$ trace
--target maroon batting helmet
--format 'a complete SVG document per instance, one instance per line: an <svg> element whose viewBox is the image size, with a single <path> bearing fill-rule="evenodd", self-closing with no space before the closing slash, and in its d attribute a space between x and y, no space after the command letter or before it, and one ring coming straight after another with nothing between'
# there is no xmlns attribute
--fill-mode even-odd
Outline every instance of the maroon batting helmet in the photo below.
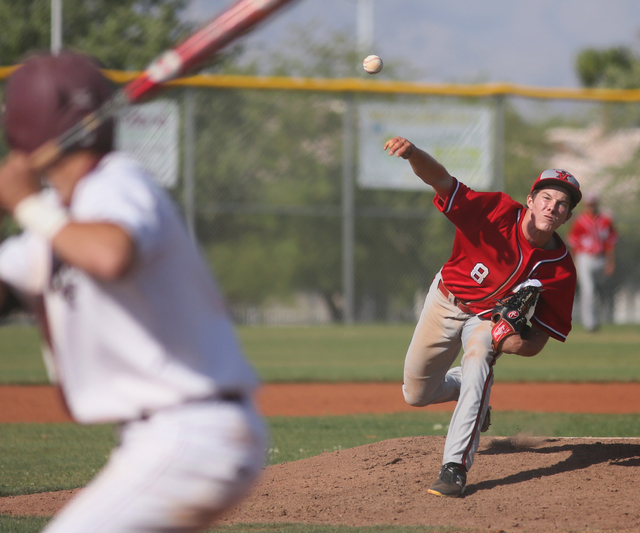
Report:
<svg viewBox="0 0 640 533"><path fill-rule="evenodd" d="M95 62L87 56L68 51L63 51L58 54L40 53L29 58L9 77L5 91L2 123L8 145L13 149L29 153L48 141L57 137L97 108L110 97L113 92L112 84L101 72ZM96 131L83 147L106 153L113 149L114 123L110 121Z"/></svg>

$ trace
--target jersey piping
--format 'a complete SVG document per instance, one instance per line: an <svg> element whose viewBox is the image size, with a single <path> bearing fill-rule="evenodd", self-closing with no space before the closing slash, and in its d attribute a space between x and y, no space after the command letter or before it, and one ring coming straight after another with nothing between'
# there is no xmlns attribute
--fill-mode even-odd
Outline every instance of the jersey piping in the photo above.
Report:
<svg viewBox="0 0 640 533"><path fill-rule="evenodd" d="M534 315L531 319L532 322L535 322L548 331L553 332L556 336L561 338L566 341L567 335L565 335L543 322L538 318Z"/></svg>
<svg viewBox="0 0 640 533"><path fill-rule="evenodd" d="M493 368L491 368L484 383L480 404L480 407L467 445L462 455L461 465L462 464L467 471L468 469L467 464L469 455L472 451L476 435L480 428L481 416L483 411L482 406L485 404L486 398L490 391L490 385L492 381L494 373Z"/></svg>
<svg viewBox="0 0 640 533"><path fill-rule="evenodd" d="M453 191L449 196L448 202L447 203L445 207L442 211L444 213L448 213L451 208L453 201L460 186L460 181L456 179L455 180L455 186Z"/></svg>
<svg viewBox="0 0 640 533"><path fill-rule="evenodd" d="M496 289L489 295L476 300L469 300L464 303L470 303L488 300L494 297L507 287L519 270L522 265L524 254L523 255L520 239L520 224L521 216L523 211L521 209L517 215L516 219L517 228L515 237L519 256L517 265L507 279ZM479 313L478 316L485 314L486 312Z"/></svg>

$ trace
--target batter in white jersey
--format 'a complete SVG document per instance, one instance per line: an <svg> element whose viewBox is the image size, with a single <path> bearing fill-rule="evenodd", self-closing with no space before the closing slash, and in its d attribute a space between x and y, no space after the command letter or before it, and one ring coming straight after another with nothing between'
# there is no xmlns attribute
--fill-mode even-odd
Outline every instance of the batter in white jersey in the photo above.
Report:
<svg viewBox="0 0 640 533"><path fill-rule="evenodd" d="M12 152L0 168L0 203L26 231L4 242L0 248L1 295L7 312L14 301L30 302L38 312L48 347L48 368L60 386L72 416L81 423L122 422L121 440L103 471L48 525L47 533L104 532L198 531L245 495L260 472L264 456L264 429L251 400L259 381L243 357L218 290L171 201L138 164L123 154L111 151L113 124L108 124L98 132L90 146L68 153L47 169L46 179L52 187L42 190L27 155L101 104L112 93L109 84L89 59L66 51L57 56L39 55L29 60L10 77L6 93L3 126Z"/></svg>

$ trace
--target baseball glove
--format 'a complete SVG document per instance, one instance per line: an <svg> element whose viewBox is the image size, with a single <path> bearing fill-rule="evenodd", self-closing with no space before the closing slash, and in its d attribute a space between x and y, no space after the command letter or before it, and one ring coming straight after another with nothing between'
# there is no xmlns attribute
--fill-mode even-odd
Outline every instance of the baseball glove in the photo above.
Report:
<svg viewBox="0 0 640 533"><path fill-rule="evenodd" d="M508 337L516 334L520 334L524 337L529 328L527 321L527 315L531 309L536 304L539 294L539 287L528 284L517 290L512 296L503 301L499 301L492 311L491 320L493 324L492 331L492 347L496 353L500 353L503 342Z"/></svg>

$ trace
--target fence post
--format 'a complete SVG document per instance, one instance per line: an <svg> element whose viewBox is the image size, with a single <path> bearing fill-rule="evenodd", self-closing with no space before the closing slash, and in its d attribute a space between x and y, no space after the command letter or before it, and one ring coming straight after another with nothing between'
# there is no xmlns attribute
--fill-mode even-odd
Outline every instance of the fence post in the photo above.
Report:
<svg viewBox="0 0 640 533"><path fill-rule="evenodd" d="M342 164L342 261L343 295L343 322L348 325L354 322L354 288L355 284L354 251L354 229L355 225L354 198L354 156L355 134L354 103L352 94L345 94L345 108L343 121Z"/></svg>
<svg viewBox="0 0 640 533"><path fill-rule="evenodd" d="M58 55L62 47L63 34L62 33L62 0L51 0L51 53L54 55Z"/></svg>
<svg viewBox="0 0 640 533"><path fill-rule="evenodd" d="M505 95L499 94L494 97L494 127L493 150L493 185L492 189L495 191L503 191L505 186L504 169L505 116Z"/></svg>
<svg viewBox="0 0 640 533"><path fill-rule="evenodd" d="M183 144L184 142L183 151L184 156L183 163L183 199L186 223L190 234L194 241L196 240L195 221L195 112L195 97L194 90L190 88L185 88L183 94L184 131Z"/></svg>

